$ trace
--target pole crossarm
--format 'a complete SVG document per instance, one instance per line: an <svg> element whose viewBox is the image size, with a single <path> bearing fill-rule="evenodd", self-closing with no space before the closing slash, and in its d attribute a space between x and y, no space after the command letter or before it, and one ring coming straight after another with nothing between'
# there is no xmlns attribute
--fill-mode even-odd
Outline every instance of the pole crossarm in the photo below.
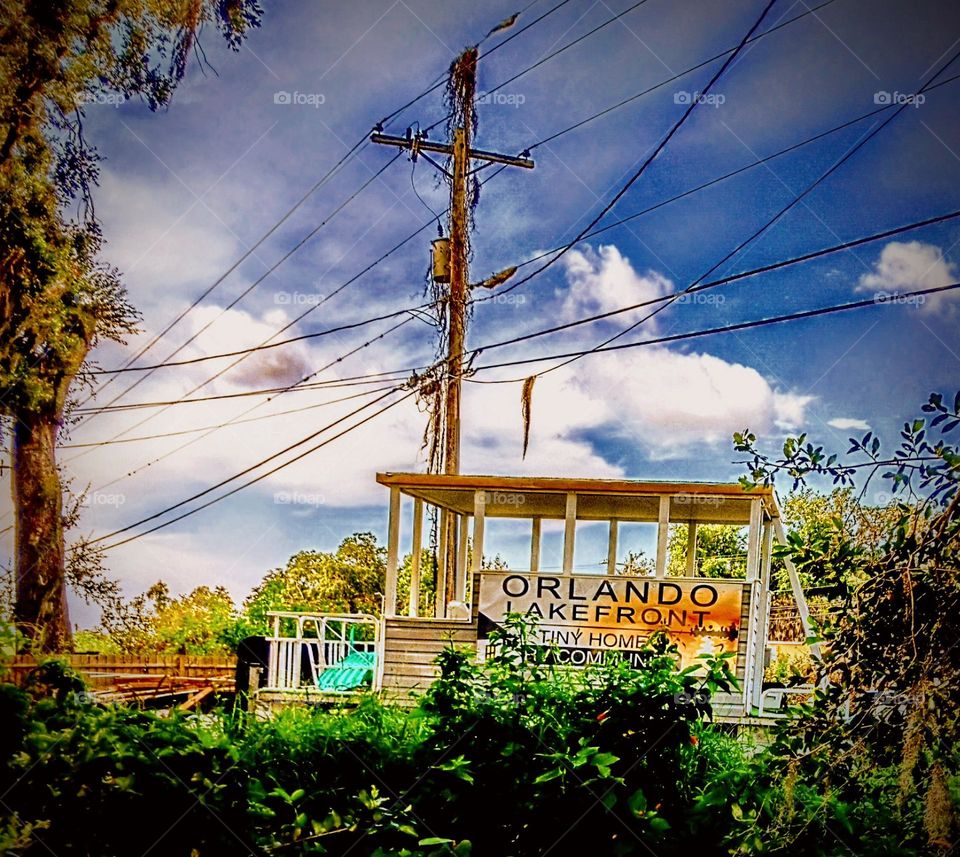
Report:
<svg viewBox="0 0 960 857"><path fill-rule="evenodd" d="M373 131L370 138L371 142L386 145L390 145L417 152L429 152L451 156L453 152L453 145L435 142L419 137L407 137L388 135ZM505 155L489 151L470 148L469 158L529 169L536 167L534 161L528 158Z"/></svg>
<svg viewBox="0 0 960 857"><path fill-rule="evenodd" d="M493 164L533 169L535 165L529 157L508 155L472 148L471 144L476 80L477 49L468 47L451 66L449 84L455 119L451 140L445 143L428 140L425 133L408 131L404 136L384 134L378 125L370 134L370 142L409 151L413 162L421 156L446 177L450 185L449 238L440 237L434 244L446 244L440 255L446 258L447 269L441 278L434 269L434 283L449 283L446 293L447 318L446 323L447 351L444 382L434 403L435 413L440 414L437 431L443 430L442 457L434 464L448 475L459 475L461 444L461 386L467 329L469 296L470 216L470 179L476 172ZM466 558L468 532L465 514L458 523L450 510L441 509L438 530L440 560L437 575L435 614L439 618L446 618L451 600L460 601L466 591ZM482 508L481 504L474 523L473 567L479 568L482 563ZM475 285L493 289L516 271L515 267ZM447 165L438 164L430 154L447 156Z"/></svg>

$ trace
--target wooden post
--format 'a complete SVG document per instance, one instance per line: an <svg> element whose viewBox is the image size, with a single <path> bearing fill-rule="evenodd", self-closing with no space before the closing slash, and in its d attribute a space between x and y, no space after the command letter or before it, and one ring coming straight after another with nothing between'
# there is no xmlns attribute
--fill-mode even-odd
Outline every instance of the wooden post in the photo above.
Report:
<svg viewBox="0 0 960 857"><path fill-rule="evenodd" d="M755 639L755 658L756 670L752 692L751 705L758 708L761 700L769 620L770 584L773 531L772 521L764 521L761 548L759 587L759 607L757 617L757 631Z"/></svg>
<svg viewBox="0 0 960 857"><path fill-rule="evenodd" d="M460 519L457 572L454 599L459 602L463 602L465 598L466 588L466 579L468 572L467 562L468 550L469 522L469 515L463 514Z"/></svg>
<svg viewBox="0 0 960 857"><path fill-rule="evenodd" d="M795 598L804 632L806 638L813 636L813 629L806 601L795 565L789 557L784 557L783 561L788 574L792 592ZM775 532L778 542L785 546L787 542L781 519L777 517L774 521ZM819 644L811 644L810 649L812 654L819 660L821 657Z"/></svg>
<svg viewBox="0 0 960 857"><path fill-rule="evenodd" d="M436 570L435 618L444 618L446 614L446 605L447 601L446 586L447 581L444 564L447 560L447 541L451 529L446 524L446 520L450 518L450 513L444 509L439 509L440 521L438 540L438 566Z"/></svg>
<svg viewBox="0 0 960 857"><path fill-rule="evenodd" d="M688 521L688 528L687 550L686 563L686 572L688 577L695 577L697 569L696 555L697 549L697 529L698 525L696 521Z"/></svg>
<svg viewBox="0 0 960 857"><path fill-rule="evenodd" d="M666 576L668 561L669 525L670 495L661 495L659 501L658 530L656 564L656 578L662 578Z"/></svg>
<svg viewBox="0 0 960 857"><path fill-rule="evenodd" d="M541 517L532 517L531 534L530 571L534 573L539 572L541 545Z"/></svg>
<svg viewBox="0 0 960 857"><path fill-rule="evenodd" d="M576 522L577 498L576 493L570 492L566 498L566 508L563 553L563 565L562 570L563 574L571 574L573 570Z"/></svg>
<svg viewBox="0 0 960 857"><path fill-rule="evenodd" d="M753 582L759 578L761 529L762 521L762 501L758 496L751 500L747 556L746 579Z"/></svg>
<svg viewBox="0 0 960 857"><path fill-rule="evenodd" d="M384 617L392 617L396 615L397 579L399 548L400 505L401 496L399 488L393 485L390 489L388 528L388 549L383 611Z"/></svg>
<svg viewBox="0 0 960 857"><path fill-rule="evenodd" d="M616 572L616 561L618 545L618 519L610 519L609 526L607 561L607 566L606 570L608 575L614 575Z"/></svg>
<svg viewBox="0 0 960 857"><path fill-rule="evenodd" d="M480 573L482 566L485 514L485 502L486 496L484 491L478 489L474 495L473 551L472 555L471 570L473 574Z"/></svg>
<svg viewBox="0 0 960 857"><path fill-rule="evenodd" d="M468 300L469 218L467 202L467 189L470 160L470 132L472 127L473 95L475 87L476 53L467 51L457 61L463 88L457 94L462 112L463 125L453 130L451 176L450 234L450 282L447 306L448 330L448 349L445 380L444 431L444 473L458 475L460 463L460 443L461 379L466 330L466 311ZM446 550L444 556L445 599L455 595L457 588L457 570L456 525L451 514L447 514L443 523L446 534Z"/></svg>
<svg viewBox="0 0 960 857"><path fill-rule="evenodd" d="M408 615L416 618L419 614L421 558L422 548L423 501L416 497L413 507L413 523L410 588L408 608Z"/></svg>

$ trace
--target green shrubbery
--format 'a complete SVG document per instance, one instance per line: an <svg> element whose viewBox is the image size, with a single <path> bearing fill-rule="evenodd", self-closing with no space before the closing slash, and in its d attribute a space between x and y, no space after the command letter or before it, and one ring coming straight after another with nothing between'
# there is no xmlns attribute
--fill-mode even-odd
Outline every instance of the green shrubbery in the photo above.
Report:
<svg viewBox="0 0 960 857"><path fill-rule="evenodd" d="M76 677L55 662L42 668L26 690L3 687L3 765L0 784L5 817L0 843L3 853L142 854L153 845L163 854L277 853L382 854L540 854L556 842L602 854L632 853L643 840L663 853L672 839L686 838L687 813L725 754L718 751L719 737L702 725L713 687L726 687L730 677L724 658L709 661L699 673L677 671L675 655L663 640L656 643L643 670L612 663L576 672L551 664L549 654L529 645L530 627L518 618L494 637L495 651L483 667L453 648L443 653L442 676L417 708L390 707L370 696L349 712L291 708L264 722L241 715L166 716L120 707L90 705Z"/></svg>
<svg viewBox="0 0 960 857"><path fill-rule="evenodd" d="M767 750L746 747L709 722L711 691L730 686L726 658L707 659L700 669L680 671L668 642L654 638L642 669L611 663L576 670L555 665L549 651L531 645L530 626L517 616L493 637L487 663L478 666L467 653L450 648L441 655L442 675L415 709L386 705L371 695L343 712L293 706L264 721L228 711L206 715L167 715L90 704L77 677L56 661L43 666L23 690L0 684L0 854L136 855L304 854L405 855L678 854L940 854L951 838L957 785L941 755L936 789L904 789L902 762L870 752L856 732L849 732L845 750L818 708L811 708L801 723L784 727ZM942 843L929 836L932 823L942 833Z"/></svg>

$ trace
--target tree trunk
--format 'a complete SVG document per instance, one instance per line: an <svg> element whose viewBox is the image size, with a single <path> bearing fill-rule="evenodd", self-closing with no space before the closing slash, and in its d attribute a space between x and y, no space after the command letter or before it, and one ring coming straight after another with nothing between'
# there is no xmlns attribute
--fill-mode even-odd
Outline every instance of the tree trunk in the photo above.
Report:
<svg viewBox="0 0 960 857"><path fill-rule="evenodd" d="M58 421L46 415L26 413L16 417L13 435L13 466L12 489L15 514L16 545L15 549L16 587L15 619L19 629L33 640L35 651L57 652L71 649L72 641L66 593L64 536L62 514L62 493L55 455Z"/></svg>

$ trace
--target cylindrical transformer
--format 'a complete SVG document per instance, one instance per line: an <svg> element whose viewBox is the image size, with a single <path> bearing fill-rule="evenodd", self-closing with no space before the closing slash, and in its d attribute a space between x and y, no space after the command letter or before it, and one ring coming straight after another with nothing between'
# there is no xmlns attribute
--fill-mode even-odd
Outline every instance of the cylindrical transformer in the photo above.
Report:
<svg viewBox="0 0 960 857"><path fill-rule="evenodd" d="M450 239L446 237L441 237L432 241L432 270L433 280L438 283L450 283Z"/></svg>

